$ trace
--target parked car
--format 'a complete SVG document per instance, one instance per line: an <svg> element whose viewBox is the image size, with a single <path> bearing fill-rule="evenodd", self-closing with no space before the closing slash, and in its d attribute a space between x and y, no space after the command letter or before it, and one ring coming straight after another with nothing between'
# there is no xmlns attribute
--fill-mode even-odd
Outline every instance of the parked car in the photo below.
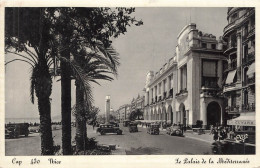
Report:
<svg viewBox="0 0 260 168"><path fill-rule="evenodd" d="M159 124L150 124L150 125L147 129L147 133L151 134L155 134L159 135Z"/></svg>
<svg viewBox="0 0 260 168"><path fill-rule="evenodd" d="M132 122L128 124L129 131L130 133L134 132L138 132L137 123L132 123Z"/></svg>
<svg viewBox="0 0 260 168"><path fill-rule="evenodd" d="M124 120L123 122L123 126L126 127L128 127L128 124L132 121L128 120Z"/></svg>
<svg viewBox="0 0 260 168"><path fill-rule="evenodd" d="M25 135L27 137L29 133L29 128L28 130L29 124L27 123L17 123L13 124L7 124L5 128L5 137L8 138L17 138L21 135Z"/></svg>
<svg viewBox="0 0 260 168"><path fill-rule="evenodd" d="M228 138L221 141L218 141L214 142L211 146L213 155L214 154L255 154L255 133L253 130L252 132L248 131L238 131L237 133L236 131L233 139L228 139ZM244 142L243 140L244 138Z"/></svg>
<svg viewBox="0 0 260 168"><path fill-rule="evenodd" d="M119 124L115 122L110 122L110 124L111 124L115 127L119 127Z"/></svg>
<svg viewBox="0 0 260 168"><path fill-rule="evenodd" d="M37 126L29 126L28 130L29 128L29 132L33 132L37 133L40 132L40 126L39 125Z"/></svg>
<svg viewBox="0 0 260 168"><path fill-rule="evenodd" d="M122 135L122 131L123 132L119 127L115 127L111 124L100 124L99 128L97 129L97 133L98 131L101 135L105 135L107 133L116 133L118 135Z"/></svg>
<svg viewBox="0 0 260 168"><path fill-rule="evenodd" d="M166 131L166 133L172 136L172 135L179 136L183 136L183 132L181 128L181 126L177 126L176 124L176 126L172 125L172 126L167 128Z"/></svg>

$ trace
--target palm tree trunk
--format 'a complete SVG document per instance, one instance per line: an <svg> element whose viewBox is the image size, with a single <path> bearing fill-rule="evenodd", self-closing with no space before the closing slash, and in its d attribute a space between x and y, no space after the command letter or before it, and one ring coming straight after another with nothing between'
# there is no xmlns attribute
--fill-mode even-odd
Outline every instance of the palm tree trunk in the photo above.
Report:
<svg viewBox="0 0 260 168"><path fill-rule="evenodd" d="M53 141L51 123L51 119L50 106L50 102L49 97L39 96L38 99L38 107L40 115L40 122L41 140L41 154L44 155L54 155Z"/></svg>
<svg viewBox="0 0 260 168"><path fill-rule="evenodd" d="M84 101L84 92L80 86L79 82L77 81L75 82L76 86L76 121L76 134L75 138L76 144L76 150L78 151L82 151L85 149L86 131L86 122L85 118Z"/></svg>
<svg viewBox="0 0 260 168"><path fill-rule="evenodd" d="M61 105L62 125L62 143L63 155L70 155L72 154L71 139L71 79L70 68L69 64L63 61L61 61ZM65 50L65 51L61 53L63 57L67 58L65 59L70 59L70 52L67 50Z"/></svg>

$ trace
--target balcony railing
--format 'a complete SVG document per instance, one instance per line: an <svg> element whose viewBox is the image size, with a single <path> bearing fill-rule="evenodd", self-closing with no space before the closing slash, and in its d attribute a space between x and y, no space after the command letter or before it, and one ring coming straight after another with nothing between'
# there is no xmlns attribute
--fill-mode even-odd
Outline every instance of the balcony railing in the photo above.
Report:
<svg viewBox="0 0 260 168"><path fill-rule="evenodd" d="M246 57L242 59L243 65L245 65L249 64L255 60L255 52L251 52L253 53L249 53L245 56Z"/></svg>
<svg viewBox="0 0 260 168"><path fill-rule="evenodd" d="M234 26L240 24L238 23L242 23L242 21L250 15L255 12L255 10L251 10L247 12L244 14L244 15L230 23L224 28L224 33L228 30Z"/></svg>
<svg viewBox="0 0 260 168"><path fill-rule="evenodd" d="M242 111L254 111L255 109L255 103L250 103L252 104L243 104L242 107Z"/></svg>
<svg viewBox="0 0 260 168"><path fill-rule="evenodd" d="M229 63L226 70L224 71L229 71L233 70L237 68L237 59L233 59L232 61L231 59L231 63Z"/></svg>
<svg viewBox="0 0 260 168"><path fill-rule="evenodd" d="M160 95L159 98L158 102L162 100L162 97Z"/></svg>
<svg viewBox="0 0 260 168"><path fill-rule="evenodd" d="M226 112L231 113L238 113L239 111L239 105L232 105L234 106L230 106L226 107Z"/></svg>
<svg viewBox="0 0 260 168"><path fill-rule="evenodd" d="M187 88L186 88L182 90L180 90L180 92L175 95L177 96L186 95L184 94L188 93Z"/></svg>
<svg viewBox="0 0 260 168"><path fill-rule="evenodd" d="M168 98L173 98L173 89L170 89L168 96Z"/></svg>
<svg viewBox="0 0 260 168"><path fill-rule="evenodd" d="M167 97L167 92L164 92L163 95L163 99L166 99Z"/></svg>

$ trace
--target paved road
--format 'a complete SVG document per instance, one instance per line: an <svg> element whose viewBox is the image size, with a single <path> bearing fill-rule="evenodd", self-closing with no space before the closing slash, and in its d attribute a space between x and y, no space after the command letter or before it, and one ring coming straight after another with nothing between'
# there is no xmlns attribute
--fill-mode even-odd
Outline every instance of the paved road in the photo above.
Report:
<svg viewBox="0 0 260 168"><path fill-rule="evenodd" d="M183 137L169 136L163 131L160 132L160 135L151 135L146 133L146 128L138 128L140 132L133 133L129 133L128 128L120 126L121 129L123 129L123 135L109 134L103 135L97 134L93 128L88 126L88 137L96 137L100 144L116 144L120 148L124 150L126 155L139 155L137 154L146 155L150 155L185 154L211 154L210 144L198 140L194 140L189 138ZM30 134L29 137L21 137L17 139L6 139L5 141L6 155L11 156L9 155L21 156L40 155L40 137L38 133ZM61 145L61 129L53 131L54 140L55 144ZM73 127L72 132L73 138L75 134L75 130Z"/></svg>

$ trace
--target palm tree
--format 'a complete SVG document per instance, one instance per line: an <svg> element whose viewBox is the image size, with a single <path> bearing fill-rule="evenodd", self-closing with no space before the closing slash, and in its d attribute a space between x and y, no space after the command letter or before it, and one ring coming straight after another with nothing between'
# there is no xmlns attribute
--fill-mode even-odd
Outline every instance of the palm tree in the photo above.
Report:
<svg viewBox="0 0 260 168"><path fill-rule="evenodd" d="M30 90L31 96L31 102L34 103L34 92L38 100L38 108L40 116L41 144L41 155L54 155L53 140L51 126L50 96L52 91L52 82L51 75L49 69L52 63L52 57L51 55L52 51L50 48L50 42L53 38L50 33L49 25L48 20L44 18L44 8L32 8L28 9L24 8L6 8L5 41L6 43L5 48L5 52L14 54L18 57L6 63L5 65L15 61L20 61L28 63L31 67L31 86ZM31 27L29 32L28 27Z"/></svg>
<svg viewBox="0 0 260 168"><path fill-rule="evenodd" d="M82 46L80 53L75 50L71 52L75 55L75 62L77 62L79 67L82 67L83 74L81 75L82 77L84 72L85 83L94 83L99 84L98 80L106 80L110 81L114 79L108 75L110 74L117 75L117 68L119 65L118 59L119 61L118 55L112 47L105 48L101 42L98 42L96 46L91 48L91 52L87 52L87 47ZM75 112L76 124L76 134L75 138L77 151L85 150L85 142L87 137L86 120L86 116L89 111L92 107L92 93L91 88L88 84L86 93L84 90L84 86L81 86L83 82L79 82L76 78L75 84L76 82L76 108Z"/></svg>

